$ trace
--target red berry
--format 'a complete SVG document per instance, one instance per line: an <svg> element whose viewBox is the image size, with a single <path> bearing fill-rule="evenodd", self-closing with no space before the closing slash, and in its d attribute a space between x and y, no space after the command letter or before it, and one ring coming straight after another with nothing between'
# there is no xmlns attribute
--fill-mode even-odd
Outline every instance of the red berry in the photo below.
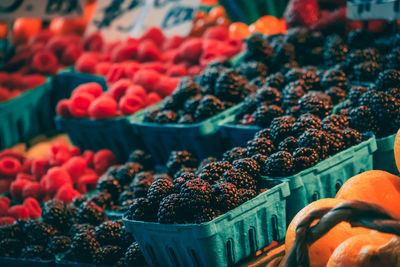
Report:
<svg viewBox="0 0 400 267"><path fill-rule="evenodd" d="M126 96L137 96L141 98L141 99L145 99L147 94L145 89L142 86L138 85L132 85L126 90L125 95Z"/></svg>
<svg viewBox="0 0 400 267"><path fill-rule="evenodd" d="M118 161L116 157L111 150L104 149L103 150L99 150L95 155L93 161L96 173L100 175L104 173L108 168L109 167L118 163Z"/></svg>
<svg viewBox="0 0 400 267"><path fill-rule="evenodd" d="M80 195L80 193L71 186L73 185L67 184L66 184L60 188L54 198L54 200L59 201L63 201L63 202L68 204L71 203L74 198Z"/></svg>
<svg viewBox="0 0 400 267"><path fill-rule="evenodd" d="M74 65L75 63L83 52L82 48L78 45L74 44L69 44L63 52L61 58L61 62L62 64L67 66Z"/></svg>
<svg viewBox="0 0 400 267"><path fill-rule="evenodd" d="M155 92L151 92L147 95L146 102L145 101L147 107L148 106L149 106L157 103L161 101L163 99Z"/></svg>
<svg viewBox="0 0 400 267"><path fill-rule="evenodd" d="M125 77L125 73L124 69L123 64L113 64L109 70L107 74L106 79L107 83L110 84L115 82Z"/></svg>
<svg viewBox="0 0 400 267"><path fill-rule="evenodd" d="M73 90L72 95L74 95L78 93L82 93L83 92L88 93L94 96L95 98L100 96L102 93L102 89L101 85L95 82L91 82L89 83L81 84Z"/></svg>
<svg viewBox="0 0 400 267"><path fill-rule="evenodd" d="M177 48L181 45L184 40L185 39L181 36L177 35L173 35L172 37L166 39L164 43L163 42L163 47L162 47L164 51L172 49L176 49Z"/></svg>
<svg viewBox="0 0 400 267"><path fill-rule="evenodd" d="M35 219L41 217L41 211L42 211L38 202L35 198L30 197L25 199L23 205L28 209L29 213L31 219Z"/></svg>
<svg viewBox="0 0 400 267"><path fill-rule="evenodd" d="M202 48L203 40L200 38L190 38L185 41L182 44L179 48L179 57L184 60L193 63L197 63L202 52Z"/></svg>
<svg viewBox="0 0 400 267"><path fill-rule="evenodd" d="M106 76L110 69L112 65L112 63L110 62L99 62L95 67L95 74L97 75Z"/></svg>
<svg viewBox="0 0 400 267"><path fill-rule="evenodd" d="M79 148L80 147L76 147L74 146L70 148L69 147L69 151L72 157L73 156L77 156L81 154L81 152Z"/></svg>
<svg viewBox="0 0 400 267"><path fill-rule="evenodd" d="M108 91L114 99L118 101L125 93L128 87L129 87L134 84L132 82L130 79L120 79L120 80L110 85Z"/></svg>
<svg viewBox="0 0 400 267"><path fill-rule="evenodd" d="M16 220L16 219L12 217L7 216L5 217L0 217L0 226L9 225L13 224Z"/></svg>
<svg viewBox="0 0 400 267"><path fill-rule="evenodd" d="M201 67L203 66L195 65L193 66L191 66L188 70L188 75L191 76L195 76L200 74L203 68Z"/></svg>
<svg viewBox="0 0 400 267"><path fill-rule="evenodd" d="M77 60L75 63L75 70L78 72L87 73L91 74L95 73L95 69L98 60L96 55L93 53L83 53Z"/></svg>
<svg viewBox="0 0 400 267"><path fill-rule="evenodd" d="M160 79L160 74L156 71L147 69L141 69L135 73L133 80L134 83L142 86L147 90L153 90Z"/></svg>
<svg viewBox="0 0 400 267"><path fill-rule="evenodd" d="M141 41L146 40L148 39L153 41L156 44L160 46L163 44L165 37L161 29L160 29L156 27L151 27L142 35L140 39Z"/></svg>
<svg viewBox="0 0 400 267"><path fill-rule="evenodd" d="M91 118L97 119L101 119L112 118L116 116L117 107L118 107L117 103L115 99L109 96L105 95L104 95L100 97L99 97L93 101L90 105L89 110L89 114Z"/></svg>
<svg viewBox="0 0 400 267"><path fill-rule="evenodd" d="M4 216L7 215L7 211L9 207L10 203L10 201L7 197L1 196L0 197L0 216Z"/></svg>
<svg viewBox="0 0 400 267"><path fill-rule="evenodd" d="M104 41L101 34L97 32L95 32L90 35L83 40L83 48L88 51L101 52L102 49L104 44Z"/></svg>
<svg viewBox="0 0 400 267"><path fill-rule="evenodd" d="M166 74L169 76L174 77L186 76L187 74L187 69L185 65L183 64L179 64L177 65L173 65L169 67Z"/></svg>
<svg viewBox="0 0 400 267"><path fill-rule="evenodd" d="M205 67L206 66L212 61L217 58L221 56L220 55L219 51L215 51L209 50L208 51L204 51L201 56L200 61L201 66Z"/></svg>
<svg viewBox="0 0 400 267"><path fill-rule="evenodd" d="M45 49L50 51L52 52L59 58L61 57L64 51L68 45L69 43L67 39L63 36L54 36L50 38L50 40L46 43L45 48Z"/></svg>
<svg viewBox="0 0 400 267"><path fill-rule="evenodd" d="M32 181L36 181L36 178L34 176L24 173L20 172L22 173L18 173L15 180L26 179L24 180Z"/></svg>
<svg viewBox="0 0 400 267"><path fill-rule="evenodd" d="M0 179L0 194L5 193L3 192L11 191L9 190L11 185L11 184L13 181L13 179L11 178L7 179Z"/></svg>
<svg viewBox="0 0 400 267"><path fill-rule="evenodd" d="M44 84L46 81L46 77L37 74L33 74L31 75L27 75L23 76L22 80L23 88L26 89L30 89L38 87L40 85Z"/></svg>
<svg viewBox="0 0 400 267"><path fill-rule="evenodd" d="M70 100L69 105L69 110L71 114L75 117L79 118L83 118L88 117L88 111L89 107L94 100L95 100L94 96L88 93L82 92L83 93L79 93L73 94Z"/></svg>
<svg viewBox="0 0 400 267"><path fill-rule="evenodd" d="M57 115L61 117L68 118L72 117L71 112L70 114L69 107L70 101L67 99L62 99L57 103L56 110Z"/></svg>
<svg viewBox="0 0 400 267"><path fill-rule="evenodd" d="M8 215L16 219L28 219L30 218L30 214L28 209L25 206L21 205L14 205L8 209Z"/></svg>
<svg viewBox="0 0 400 267"><path fill-rule="evenodd" d="M23 189L22 192L22 198L25 199L29 197L32 197L38 200L42 200L44 198L45 194L44 190L42 186L39 182L31 182L27 184L26 184Z"/></svg>
<svg viewBox="0 0 400 267"><path fill-rule="evenodd" d="M157 71L159 73L164 73L166 70L163 63L158 61L153 61L155 62L146 62L141 65L143 69L148 69Z"/></svg>
<svg viewBox="0 0 400 267"><path fill-rule="evenodd" d="M92 171L94 170L87 169L87 173L86 173L79 178L77 184L76 182L76 187L78 191L82 194L86 194L86 193L91 191L96 188L97 182L99 178L99 177L96 172Z"/></svg>
<svg viewBox="0 0 400 267"><path fill-rule="evenodd" d="M204 32L203 37L205 39L215 39L224 41L225 40L229 38L229 33L227 29L225 27L221 26L214 26L207 28L208 29Z"/></svg>
<svg viewBox="0 0 400 267"><path fill-rule="evenodd" d="M82 156L83 156L86 162L87 167L93 167L93 159L95 154L94 152L89 150L85 150Z"/></svg>
<svg viewBox="0 0 400 267"><path fill-rule="evenodd" d="M54 74L57 69L58 61L56 57L52 52L48 51L40 51L33 56L31 66L33 70L44 74Z"/></svg>
<svg viewBox="0 0 400 267"><path fill-rule="evenodd" d="M21 163L19 160L13 157L4 157L0 159L0 174L3 176L12 177L16 176L18 172L20 172L22 168Z"/></svg>
<svg viewBox="0 0 400 267"><path fill-rule="evenodd" d="M157 93L161 96L164 97L169 95L173 92L180 81L180 79L178 78L171 77L165 76L161 76L161 77L158 82L154 88Z"/></svg>
<svg viewBox="0 0 400 267"><path fill-rule="evenodd" d="M121 63L124 69L124 77L131 78L129 79L133 78L134 74L141 68L141 64L135 61L126 61L122 63Z"/></svg>
<svg viewBox="0 0 400 267"><path fill-rule="evenodd" d="M71 178L68 172L64 169L60 167L54 167L49 169L44 179L45 179L44 185L47 193L51 196L55 194L58 190L60 188L65 184L72 184Z"/></svg>
<svg viewBox="0 0 400 267"><path fill-rule="evenodd" d="M138 43L134 42L125 42L117 45L112 51L111 56L111 60L114 62L121 62L126 60L135 59L136 56L138 52Z"/></svg>
<svg viewBox="0 0 400 267"><path fill-rule="evenodd" d="M137 54L138 60L142 62L149 61L156 61L161 59L161 53L159 49L155 43L153 41L149 40L144 40L139 44Z"/></svg>
<svg viewBox="0 0 400 267"><path fill-rule="evenodd" d="M7 89L3 87L0 87L0 102L5 102L9 100L10 98L11 100L11 92Z"/></svg>
<svg viewBox="0 0 400 267"><path fill-rule="evenodd" d="M0 159L6 157L12 157L17 159L21 162L22 162L26 159L24 154L20 152L12 150L13 149L5 149L0 152Z"/></svg>
<svg viewBox="0 0 400 267"><path fill-rule="evenodd" d="M63 164L63 168L68 171L73 182L76 182L80 176L84 173L87 166L85 158L81 156L75 156L71 158L67 161L67 162Z"/></svg>
<svg viewBox="0 0 400 267"><path fill-rule="evenodd" d="M124 115L130 115L136 112L144 107L144 103L143 99L138 96L132 95L125 95L125 96L121 98L119 102L119 106L121 110Z"/></svg>

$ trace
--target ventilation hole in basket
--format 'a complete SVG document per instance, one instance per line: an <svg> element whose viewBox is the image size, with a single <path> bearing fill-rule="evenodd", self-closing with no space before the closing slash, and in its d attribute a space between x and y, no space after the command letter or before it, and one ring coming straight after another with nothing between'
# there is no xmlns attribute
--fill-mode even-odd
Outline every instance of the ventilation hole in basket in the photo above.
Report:
<svg viewBox="0 0 400 267"><path fill-rule="evenodd" d="M18 138L18 139L23 137L24 133L24 129L23 122L22 120L18 120L17 123L17 134L19 135Z"/></svg>
<svg viewBox="0 0 400 267"><path fill-rule="evenodd" d="M233 250L233 242L232 240L228 240L226 244L227 250L228 265L233 265L234 261Z"/></svg>
<svg viewBox="0 0 400 267"><path fill-rule="evenodd" d="M339 191L342 185L342 182L340 181L338 181L335 186L336 193Z"/></svg>
<svg viewBox="0 0 400 267"><path fill-rule="evenodd" d="M255 233L254 229L249 229L249 236L250 250L253 255L256 251L255 237Z"/></svg>
<svg viewBox="0 0 400 267"><path fill-rule="evenodd" d="M312 201L315 201L320 199L319 192L315 192L312 196Z"/></svg>
<svg viewBox="0 0 400 267"><path fill-rule="evenodd" d="M173 263L173 266L179 266L179 263L175 253L172 248L168 247L167 250L172 263Z"/></svg>
<svg viewBox="0 0 400 267"><path fill-rule="evenodd" d="M276 214L275 216L274 214L271 218L272 231L273 239L274 240L279 240L278 222L278 220Z"/></svg>
<svg viewBox="0 0 400 267"><path fill-rule="evenodd" d="M192 259L193 266L200 266L200 262L198 257L196 253L193 249L189 249L191 250L189 251Z"/></svg>

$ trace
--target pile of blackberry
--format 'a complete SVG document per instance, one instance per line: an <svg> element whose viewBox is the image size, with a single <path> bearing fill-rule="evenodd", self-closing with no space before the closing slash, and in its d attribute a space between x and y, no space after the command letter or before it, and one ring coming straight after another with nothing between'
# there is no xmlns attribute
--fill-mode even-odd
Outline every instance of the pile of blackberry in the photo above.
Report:
<svg viewBox="0 0 400 267"><path fill-rule="evenodd" d="M104 213L104 210L91 201L85 201L77 205L80 201L77 199L72 203L67 205L62 202L51 200L45 203L42 212L42 220L17 220L13 224L9 225L0 226L0 257L6 257L47 260L53 260L61 256L68 260L80 263L86 263L104 266L114 266L116 262L121 262L121 266L140 266L145 264L144 258L138 247L132 235L126 231L121 220L115 221L108 221Z"/></svg>

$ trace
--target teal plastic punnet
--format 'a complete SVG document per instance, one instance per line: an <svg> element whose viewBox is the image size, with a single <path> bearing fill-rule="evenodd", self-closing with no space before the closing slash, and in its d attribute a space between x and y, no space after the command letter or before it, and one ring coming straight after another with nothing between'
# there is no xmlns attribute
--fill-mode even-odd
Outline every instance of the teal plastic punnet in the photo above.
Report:
<svg viewBox="0 0 400 267"><path fill-rule="evenodd" d="M276 185L249 201L209 222L198 224L162 224L129 220L124 216L123 220L127 231L132 232L143 253L147 263L151 266L230 266L237 263L241 260L255 254L255 252L267 246L274 240L284 240L286 232L286 216L285 211L286 199L290 194L288 183L284 181L275 181Z"/></svg>
<svg viewBox="0 0 400 267"><path fill-rule="evenodd" d="M347 149L339 153L320 162L316 165L299 173L289 177L281 178L277 178L263 177L267 180L281 180L289 183L291 193L287 200L286 208L287 210L287 221L290 222L297 213L303 208L312 202L324 198L334 198L337 192L348 179L362 172L373 169L373 154L377 149L376 138L373 136L357 145Z"/></svg>
<svg viewBox="0 0 400 267"><path fill-rule="evenodd" d="M55 261L53 260L30 259L16 258L0 257L0 266L15 267L24 267L28 266L37 267L56 267L57 265Z"/></svg>
<svg viewBox="0 0 400 267"><path fill-rule="evenodd" d="M47 78L46 83L35 88L25 92L19 96L8 101L0 104L0 148L3 149L11 146L17 143L28 140L41 133L54 129L53 117L55 113L55 107L52 92L52 78Z"/></svg>
<svg viewBox="0 0 400 267"><path fill-rule="evenodd" d="M187 150L192 152L200 159L210 156L220 157L227 147L220 135L220 125L227 123L233 120L236 114L242 106L239 104L224 111L214 116L199 123L191 124L165 124L149 123L143 122L144 112L137 116L131 116L131 126L135 133L139 135L145 146L153 156L157 164L165 164L171 152L175 150Z"/></svg>
<svg viewBox="0 0 400 267"><path fill-rule="evenodd" d="M383 170L397 175L399 172L397 169L395 161L394 152L394 145L396 134L395 134L382 138L378 138L376 139L377 145L377 150L374 154L374 161L373 163L374 169L379 170Z"/></svg>

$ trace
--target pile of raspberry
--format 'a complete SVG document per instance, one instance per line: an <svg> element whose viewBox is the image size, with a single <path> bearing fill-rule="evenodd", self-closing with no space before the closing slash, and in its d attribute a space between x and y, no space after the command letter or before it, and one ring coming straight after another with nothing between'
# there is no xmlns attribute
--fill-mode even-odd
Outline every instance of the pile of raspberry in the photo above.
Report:
<svg viewBox="0 0 400 267"><path fill-rule="evenodd" d="M43 75L37 74L23 74L19 72L12 73L4 72L0 72L0 104L14 98L27 91L35 88L45 83L47 79Z"/></svg>
<svg viewBox="0 0 400 267"><path fill-rule="evenodd" d="M61 142L54 142L50 147L47 158L37 158L33 159L27 158L24 154L7 149L0 152L0 193L7 193L14 205L10 206L10 202L4 197L1 202L1 213L0 222L8 222L23 218L37 218L40 214L40 207L38 203L51 199L62 201L69 203L77 196L81 194L85 194L95 189L99 178L107 169L108 167L117 163L117 159L111 151L107 150L100 150L96 153L92 151L86 150L82 154L78 147L70 147Z"/></svg>

